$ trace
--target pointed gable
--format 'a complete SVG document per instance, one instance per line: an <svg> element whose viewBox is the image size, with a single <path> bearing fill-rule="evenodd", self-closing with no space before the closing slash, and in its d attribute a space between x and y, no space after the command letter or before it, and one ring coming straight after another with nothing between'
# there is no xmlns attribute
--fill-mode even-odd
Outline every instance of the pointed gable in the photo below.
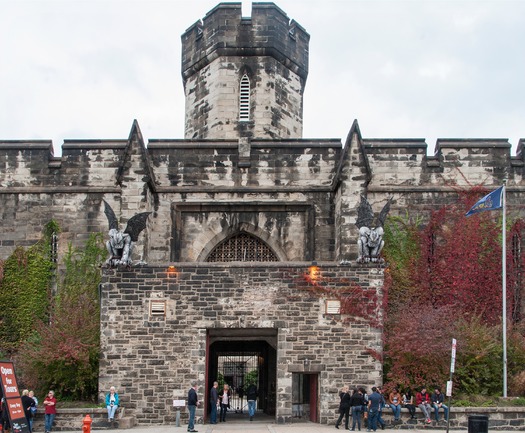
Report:
<svg viewBox="0 0 525 433"><path fill-rule="evenodd" d="M151 193L156 194L156 184L155 177L150 157L137 121L135 118L117 171L116 183L123 188L134 190L141 195L145 194L147 188Z"/></svg>

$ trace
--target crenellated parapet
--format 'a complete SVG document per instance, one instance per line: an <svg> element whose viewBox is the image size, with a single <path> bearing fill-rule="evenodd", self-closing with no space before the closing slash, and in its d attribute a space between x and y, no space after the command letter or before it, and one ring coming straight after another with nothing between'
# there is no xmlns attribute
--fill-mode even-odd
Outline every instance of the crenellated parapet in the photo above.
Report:
<svg viewBox="0 0 525 433"><path fill-rule="evenodd" d="M308 74L308 57L309 35L295 20L290 20L282 10L274 3L252 3L252 17L242 17L242 3L221 3L207 13L205 17L189 27L182 36L182 75L185 80L212 62L215 58L233 56L266 56L274 58L305 80Z"/></svg>
<svg viewBox="0 0 525 433"><path fill-rule="evenodd" d="M428 146L424 139L363 139L363 145L373 176L372 186L378 186L401 187L405 188L416 187L433 187L441 185L455 185L464 186L501 184L505 178L511 182L521 183L523 176L524 165L523 140L519 143L517 156L510 155L512 146L507 139L483 139L438 139L434 155L427 155Z"/></svg>
<svg viewBox="0 0 525 433"><path fill-rule="evenodd" d="M62 146L62 157L55 157L53 153L53 147L50 140L43 140L27 141L0 141L0 193L25 192L29 193L67 191L78 191L86 189L103 191L107 189L114 190L115 185L114 178L121 156L122 151L126 146L126 140L66 140Z"/></svg>

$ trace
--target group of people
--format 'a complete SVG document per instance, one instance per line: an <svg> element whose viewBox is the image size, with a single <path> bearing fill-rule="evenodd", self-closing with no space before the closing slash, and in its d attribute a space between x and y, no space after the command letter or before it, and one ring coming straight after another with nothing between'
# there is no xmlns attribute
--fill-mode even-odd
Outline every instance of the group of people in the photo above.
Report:
<svg viewBox="0 0 525 433"><path fill-rule="evenodd" d="M219 392L219 383L215 381L210 391L209 397L210 409L210 424L217 424L217 416L219 413L219 422L226 422L226 415L231 403L232 393L230 386L226 383ZM197 392L197 382L192 380L191 386L188 392L188 403L189 419L187 432L198 432L195 429L195 412L200 403ZM250 384L246 390L246 396L248 403L248 412L250 421L253 421L255 415L256 403L258 392L255 384Z"/></svg>
<svg viewBox="0 0 525 433"><path fill-rule="evenodd" d="M22 391L21 401L29 432L33 432L33 422L38 409L38 400L33 391L32 391L26 389ZM53 391L50 391L43 401L45 417L45 432L47 433L51 432L56 412L56 401ZM0 424L4 433L10 433L11 427L6 399L2 397L0 404Z"/></svg>
<svg viewBox="0 0 525 433"><path fill-rule="evenodd" d="M33 432L33 422L37 412L39 402L33 391L26 389L22 391L21 399L22 405L27 422L29 432ZM52 429L55 418L57 412L56 407L57 402L54 391L50 390L43 401L44 409L44 422L45 433L50 433ZM108 413L108 421L113 421L116 411L119 406L119 397L112 385L109 392L106 396L106 405ZM0 425L3 433L10 433L11 428L6 399L2 397L0 401Z"/></svg>
<svg viewBox="0 0 525 433"><path fill-rule="evenodd" d="M382 387L372 387L372 392L368 394L364 388L354 388L351 393L348 386L343 386L339 394L340 398L339 413L335 426L338 430L344 419L345 429L355 431L356 426L360 431L362 420L366 423L368 432L377 430L378 424L383 430L386 424L382 418L382 410L386 407L391 408L394 418L394 423L400 422L401 408L405 407L409 412L411 419L415 419L416 408L420 409L424 415L426 423L431 423L431 412L434 408L436 422L440 422L439 411L444 410L444 421L448 421L449 409L444 403L444 397L439 387L435 387L434 392L431 396L424 386L416 395L414 405L414 398L410 390L401 393L395 387L386 399ZM352 428L348 427L350 416L352 417Z"/></svg>

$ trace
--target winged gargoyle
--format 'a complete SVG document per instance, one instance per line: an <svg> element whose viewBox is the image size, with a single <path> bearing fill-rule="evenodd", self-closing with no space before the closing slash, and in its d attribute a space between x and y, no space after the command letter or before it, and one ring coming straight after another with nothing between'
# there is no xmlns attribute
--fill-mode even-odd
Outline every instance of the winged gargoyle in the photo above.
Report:
<svg viewBox="0 0 525 433"><path fill-rule="evenodd" d="M380 254L384 244L383 236L384 232L383 226L390 208L392 198L389 199L378 216L377 221L375 221L374 213L370 204L365 196L361 194L361 201L357 210L357 220L355 224L359 229L358 249L359 253L357 261L361 263L372 262L381 262Z"/></svg>
<svg viewBox="0 0 525 433"><path fill-rule="evenodd" d="M132 262L131 257L134 244L138 239L139 234L146 226L146 222L148 217L151 212L145 212L137 214L130 218L124 231L118 231L118 221L114 212L109 204L103 199L105 207L104 212L108 220L109 226L109 235L110 239L106 242L106 247L110 255L106 262L107 266L116 266L120 265L131 266Z"/></svg>

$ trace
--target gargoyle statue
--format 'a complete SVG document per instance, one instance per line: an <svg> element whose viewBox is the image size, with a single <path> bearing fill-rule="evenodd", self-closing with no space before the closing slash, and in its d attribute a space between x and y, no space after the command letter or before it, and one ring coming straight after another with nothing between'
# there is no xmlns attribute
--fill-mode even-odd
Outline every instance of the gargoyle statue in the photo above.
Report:
<svg viewBox="0 0 525 433"><path fill-rule="evenodd" d="M391 197L387 202L378 216L376 224L374 224L374 213L370 204L365 196L361 194L361 201L357 211L357 220L355 224L359 229L359 233L358 246L359 254L357 262L361 263L374 262L381 262L380 254L384 244L383 236L384 232L383 226L390 208Z"/></svg>
<svg viewBox="0 0 525 433"><path fill-rule="evenodd" d="M104 212L108 220L109 226L109 239L106 243L106 247L110 255L106 262L107 266L116 266L120 265L131 266L132 263L131 258L134 242L138 241L138 236L142 230L146 227L146 220L151 212L145 212L137 214L130 218L124 231L118 231L118 222L115 214L110 205L103 199L105 207Z"/></svg>

